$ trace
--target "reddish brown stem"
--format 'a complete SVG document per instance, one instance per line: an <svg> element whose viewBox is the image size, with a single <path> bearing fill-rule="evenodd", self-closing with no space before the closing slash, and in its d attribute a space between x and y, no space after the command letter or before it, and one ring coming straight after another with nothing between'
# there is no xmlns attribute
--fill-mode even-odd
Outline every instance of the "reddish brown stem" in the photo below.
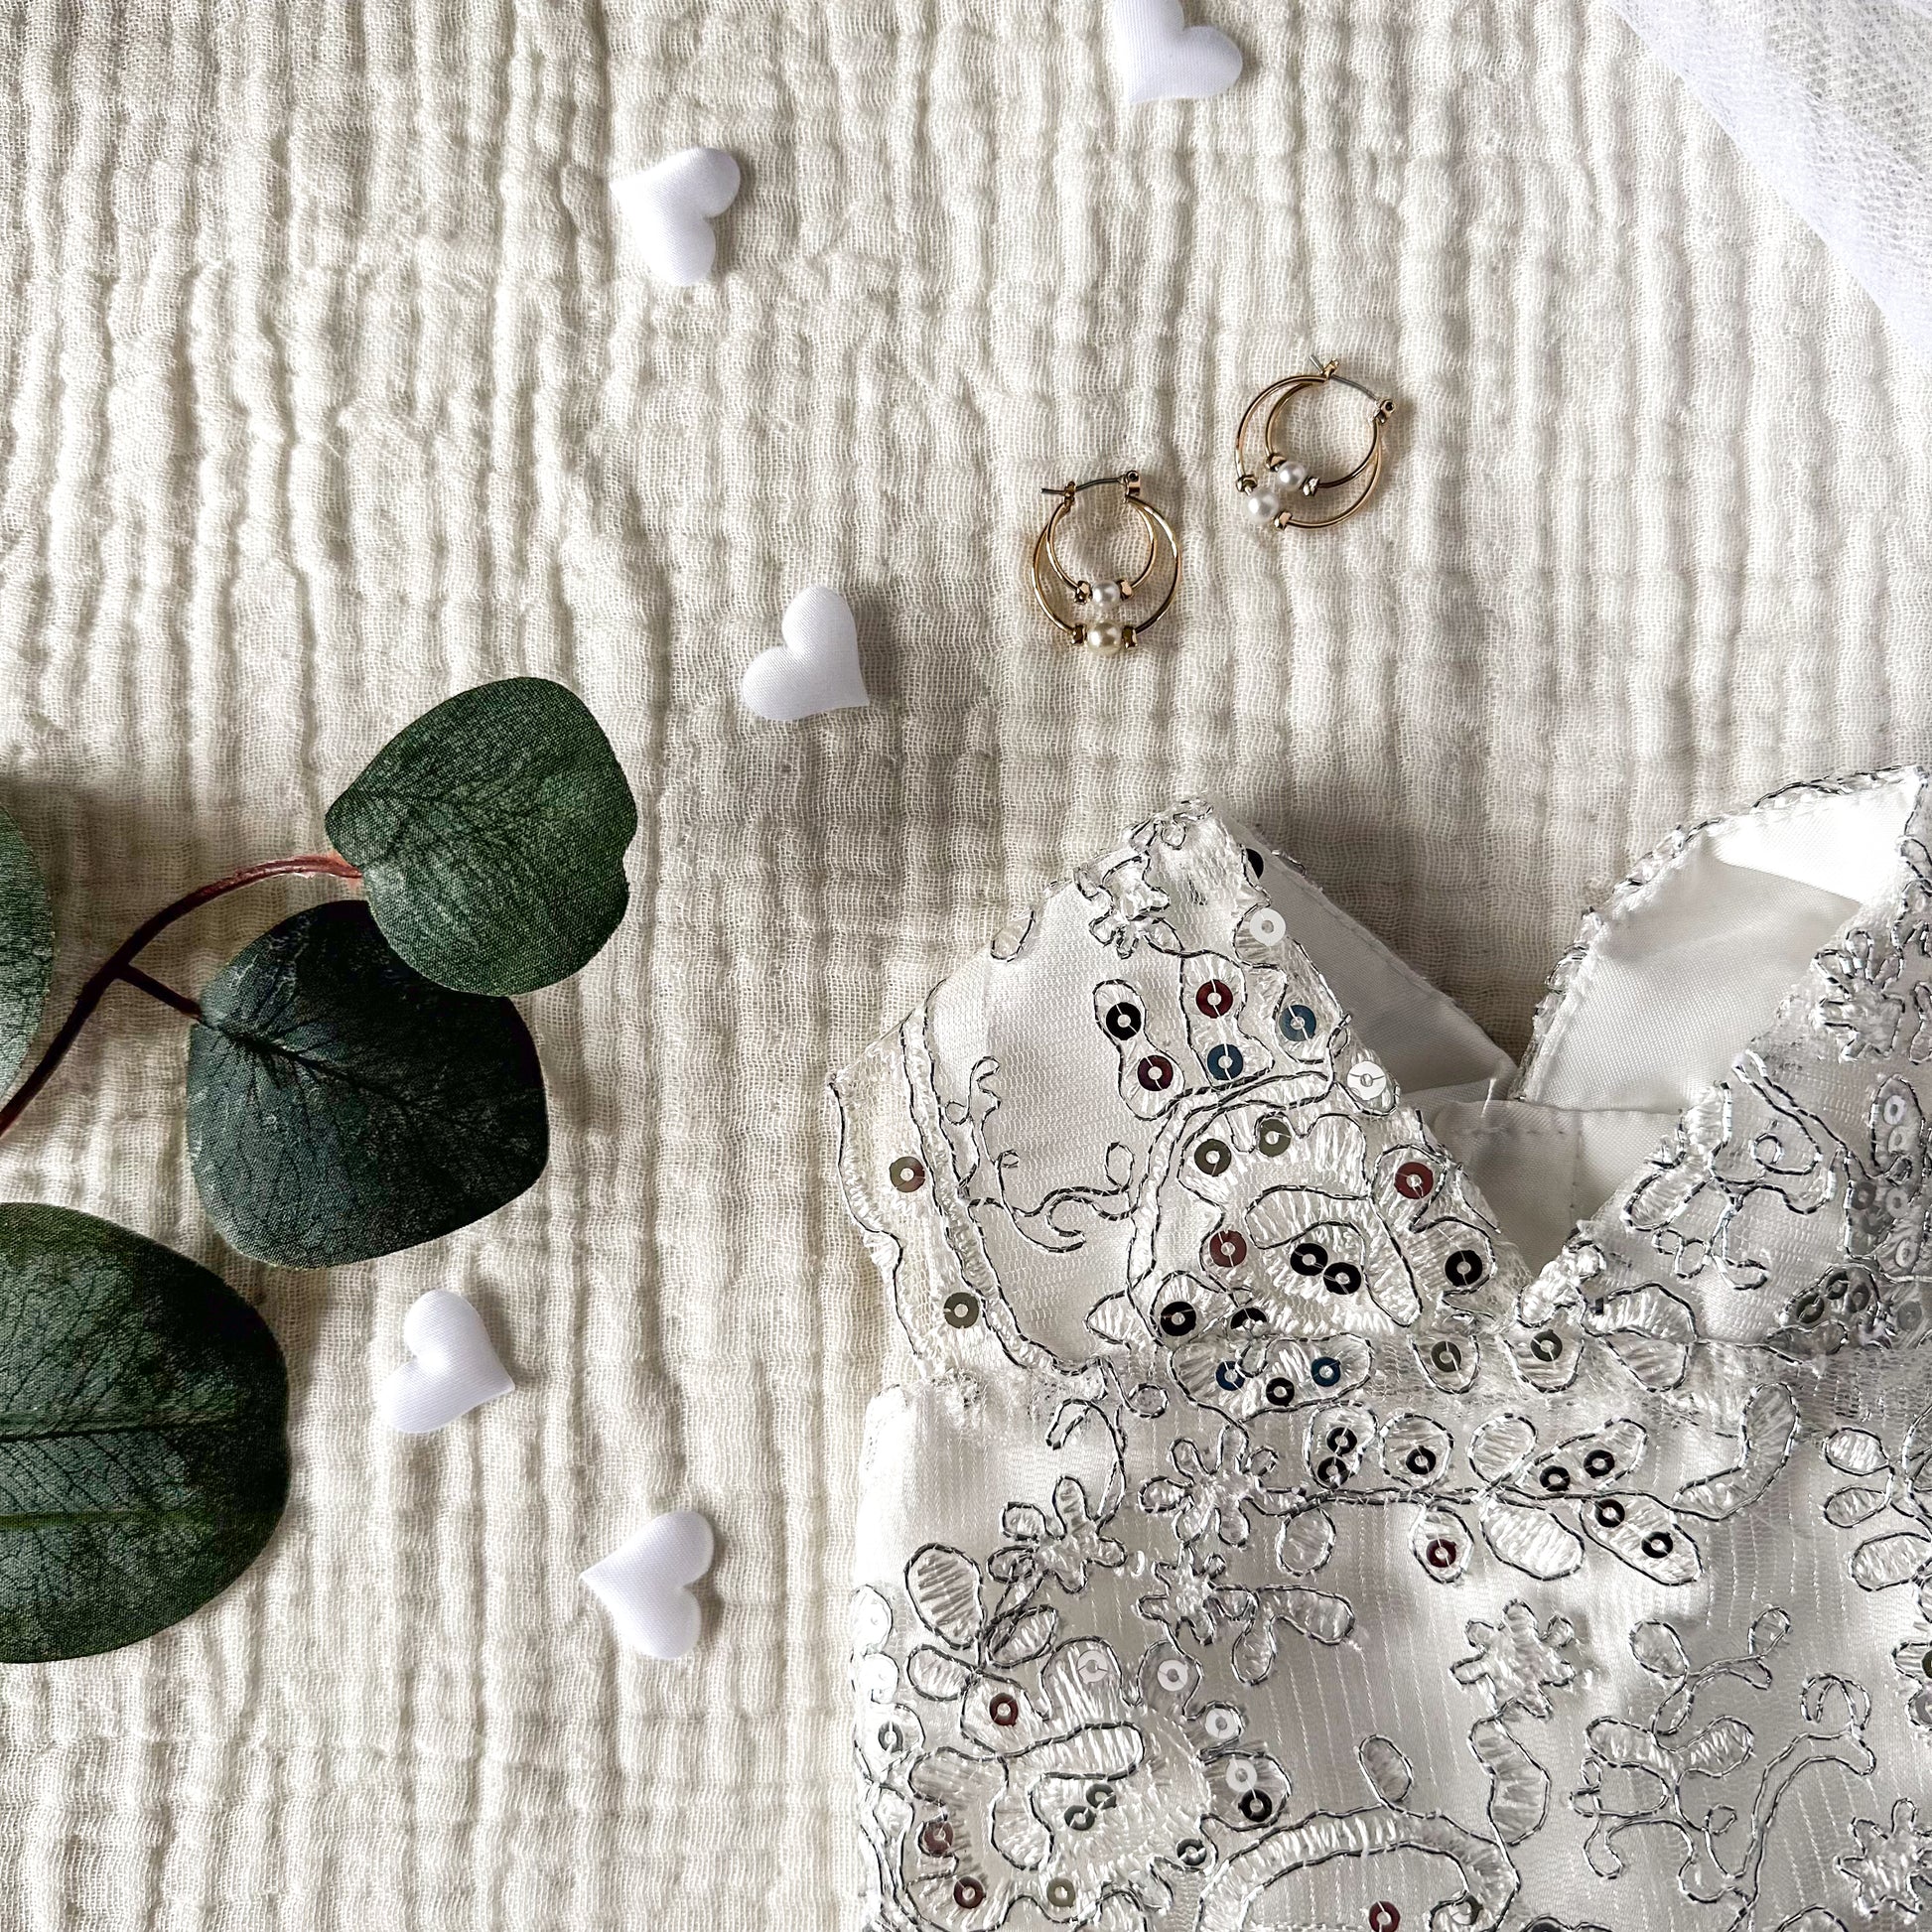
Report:
<svg viewBox="0 0 1932 1932"><path fill-rule="evenodd" d="M202 906L229 893L270 878L285 876L325 876L359 882L360 871L335 852L298 856L247 867L185 895L143 921L83 984L68 1017L25 1081L0 1110L0 1137L10 1130L52 1076L112 985L121 980L135 985L192 1017L199 1017L199 1005L136 969L133 961L162 931Z"/></svg>
<svg viewBox="0 0 1932 1932"><path fill-rule="evenodd" d="M119 977L125 984L148 995L191 1020L199 1020L203 1017L199 1002L183 994L133 964L123 964Z"/></svg>

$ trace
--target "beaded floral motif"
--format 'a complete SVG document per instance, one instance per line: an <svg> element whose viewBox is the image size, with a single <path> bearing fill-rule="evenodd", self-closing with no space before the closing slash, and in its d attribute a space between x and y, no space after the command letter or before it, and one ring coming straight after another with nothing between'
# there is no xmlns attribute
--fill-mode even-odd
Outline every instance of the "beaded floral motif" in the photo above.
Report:
<svg viewBox="0 0 1932 1932"><path fill-rule="evenodd" d="M1901 1018L1884 1045L1846 1051L1846 1018L1917 1001L1855 933L1819 958L1810 993L1700 1101L1610 1206L1534 1278L1288 933L1265 888L1275 861L1186 807L1080 874L839 1082L847 1197L892 1290L906 1360L869 1482L930 1536L864 1539L855 1678L874 1923L897 1932L1051 1925L1121 1932L1426 1925L1434 1932L1644 1923L1819 1932L1918 1884L1918 1845L1883 1823L1827 1847L1790 1825L1833 1776L1918 1789L1932 1705L1932 1605L1918 1600L1932 1558L1910 1420L1932 1397L1915 1355L1929 1158ZM1844 1579L1837 1608L1797 1627L1742 1581L1738 1531L1768 1511L1816 1522L1817 1583ZM1924 919L1872 926L1903 959L1926 957ZM1859 1067L1862 1114L1815 1068ZM1851 998L1839 957L1863 960L1880 992ZM1831 1628L1887 1591L1885 1617ZM1874 1448L1848 1447L1847 1406ZM1731 1705L1777 1691L1777 1714ZM1871 1520L1845 1558L1831 1539ZM1763 1313L1740 1337L1732 1301ZM1724 1655L1719 1612L1744 1639Z"/></svg>

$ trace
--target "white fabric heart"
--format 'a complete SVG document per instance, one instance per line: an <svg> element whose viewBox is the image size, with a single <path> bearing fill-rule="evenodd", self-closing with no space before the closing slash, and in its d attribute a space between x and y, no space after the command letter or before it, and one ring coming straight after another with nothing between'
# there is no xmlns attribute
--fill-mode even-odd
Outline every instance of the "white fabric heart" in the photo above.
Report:
<svg viewBox="0 0 1932 1932"><path fill-rule="evenodd" d="M863 707L871 703L858 659L856 627L850 607L838 591L816 586L799 594L788 606L781 621L782 643L764 650L746 668L741 685L742 702L758 716L785 723L836 709Z"/></svg>
<svg viewBox="0 0 1932 1932"><path fill-rule="evenodd" d="M1243 64L1242 52L1221 30L1208 25L1186 26L1180 0L1112 0L1109 23L1112 56L1130 105L1172 98L1201 98L1220 93L1239 77Z"/></svg>
<svg viewBox="0 0 1932 1932"><path fill-rule="evenodd" d="M679 287L691 286L709 276L716 257L716 237L710 221L729 207L740 190L741 172L737 160L725 150L692 147L676 153L641 172L621 178L612 184L613 199L652 273Z"/></svg>
<svg viewBox="0 0 1932 1932"><path fill-rule="evenodd" d="M618 1635L630 1646L655 1659L670 1661L684 1657L697 1642L701 1609L690 1587L708 1572L714 1557L714 1535L707 1518L691 1510L658 1515L619 1549L582 1573L581 1581L605 1604Z"/></svg>
<svg viewBox="0 0 1932 1932"><path fill-rule="evenodd" d="M402 1337L411 1358L394 1371L377 1391L376 1406L381 1418L399 1432L413 1434L434 1432L483 1404L515 1388L494 1350L477 1309L462 1296L446 1290L433 1290L418 1299L403 1316Z"/></svg>

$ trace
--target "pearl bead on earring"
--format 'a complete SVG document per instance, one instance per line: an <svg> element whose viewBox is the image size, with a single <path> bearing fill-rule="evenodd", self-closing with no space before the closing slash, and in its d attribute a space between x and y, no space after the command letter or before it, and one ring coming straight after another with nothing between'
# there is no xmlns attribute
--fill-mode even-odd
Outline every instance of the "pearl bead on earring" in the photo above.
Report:
<svg viewBox="0 0 1932 1932"><path fill-rule="evenodd" d="M1097 654L1107 656L1117 655L1127 647L1127 625L1120 620L1127 587L1119 580L1092 585L1082 611L1093 613L1083 617L1086 646Z"/></svg>
<svg viewBox="0 0 1932 1932"><path fill-rule="evenodd" d="M1310 530L1331 527L1357 512L1374 493L1386 458L1385 427L1396 407L1392 398L1376 396L1330 360L1304 374L1283 377L1265 386L1249 403L1236 428L1233 451L1238 488L1249 497L1249 513L1259 522L1273 522L1277 527ZM1277 438L1284 413L1299 396L1337 381L1372 405L1369 449L1354 466L1328 478L1278 449ZM1253 433L1259 426L1261 467L1251 468L1255 450ZM1325 515L1313 513L1318 500L1330 505Z"/></svg>

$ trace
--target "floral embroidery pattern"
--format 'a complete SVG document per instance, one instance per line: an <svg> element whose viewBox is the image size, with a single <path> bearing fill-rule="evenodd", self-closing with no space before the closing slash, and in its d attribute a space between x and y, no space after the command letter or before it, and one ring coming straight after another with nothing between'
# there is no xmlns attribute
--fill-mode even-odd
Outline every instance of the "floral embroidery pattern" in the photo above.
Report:
<svg viewBox="0 0 1932 1932"><path fill-rule="evenodd" d="M1759 1195L1772 1195L1791 1214L1813 1214L1834 1196L1835 1182L1829 1140L1755 1059L1747 1056L1738 1066L1736 1084L1720 1087L1690 1109L1675 1130L1672 1146L1652 1162L1649 1173L1633 1187L1624 1214L1629 1226L1646 1234L1680 1281L1693 1279L1710 1266L1720 1270L1733 1288L1761 1288L1769 1273L1761 1256L1736 1251L1739 1225Z"/></svg>
<svg viewBox="0 0 1932 1932"><path fill-rule="evenodd" d="M1932 1060L1932 925L1927 919L1928 900L1932 898L1932 857L1918 840L1907 840L1903 851L1910 873L1897 914L1882 930L1855 926L1841 942L1820 953L1818 965L1823 987L1814 1009L1816 1024L1847 1061L1869 1057L1903 1058L1916 1065Z"/></svg>
<svg viewBox="0 0 1932 1932"><path fill-rule="evenodd" d="M1575 1668L1560 1653L1574 1643L1575 1630L1566 1617L1552 1617L1540 1629L1534 1611L1517 1599L1506 1605L1501 1621L1494 1625L1473 1619L1465 1629L1473 1653L1453 1663L1451 1673L1459 1683L1479 1689L1488 1697L1493 1715L1502 1716L1513 1710L1545 1720L1553 1713L1548 1693L1574 1683Z"/></svg>
<svg viewBox="0 0 1932 1932"><path fill-rule="evenodd" d="M1170 1452L1176 1478L1155 1477L1142 1486L1141 1504L1151 1514L1173 1514L1178 1539L1193 1552L1211 1535L1221 1543L1237 1547L1246 1543L1250 1532L1249 1508L1270 1515L1280 1515L1292 1499L1266 1487L1264 1479L1275 1463L1274 1450L1253 1445L1245 1432L1230 1423L1209 1449L1188 1438L1175 1439Z"/></svg>
<svg viewBox="0 0 1932 1932"><path fill-rule="evenodd" d="M1859 1911L1872 1917L1887 1907L1896 1907L1915 1918L1932 1899L1932 1833L1918 1829L1916 1804L1903 1798L1895 1803L1887 1826L1861 1817L1852 1826L1858 1853L1839 1859L1838 1867L1857 1887Z"/></svg>
<svg viewBox="0 0 1932 1932"><path fill-rule="evenodd" d="M1011 1503L1001 1516L1002 1532L1014 1541L995 1553L989 1564L990 1573L1024 1596L1042 1579L1050 1579L1064 1592L1075 1595L1087 1587L1090 1568L1117 1570L1126 1562L1123 1546L1102 1534L1080 1482L1071 1476L1056 1481L1051 1495L1052 1521L1038 1506L1024 1502Z"/></svg>
<svg viewBox="0 0 1932 1932"><path fill-rule="evenodd" d="M891 1290L905 1361L872 1481L906 1496L862 1550L852 1681L876 1932L983 1932L1043 1926L1123 1932L1600 1930L1599 1919L1724 1932L1846 1932L1844 1913L1913 1915L1932 1902L1932 1847L1908 1798L1827 1846L1792 1822L1813 1801L1853 1809L1878 1771L1922 1791L1932 1713L1932 1376L1917 1367L1932 1231L1932 1137L1909 1068L1932 1056L1932 870L1913 858L1897 916L1853 930L1819 956L1806 996L1694 1106L1629 1184L1535 1278L1304 955L1264 891L1276 862L1193 806L1152 822L1055 896L838 1082L848 1201ZM1753 1592L1822 1512L1802 1621Z"/></svg>
<svg viewBox="0 0 1932 1932"><path fill-rule="evenodd" d="M1757 1898L1767 1845L1791 1789L1802 1779L1831 1768L1861 1779L1876 1766L1863 1734L1870 1703L1862 1686L1838 1676L1813 1677L1801 1689L1793 1733L1773 1752L1761 1750L1756 1728L1729 1714L1696 1725L1700 1695L1732 1681L1768 1693L1775 1683L1769 1660L1790 1636L1790 1617L1776 1609L1764 1611L1749 1627L1747 1653L1693 1669L1681 1633L1663 1620L1642 1624L1631 1633L1630 1646L1640 1666L1660 1682L1665 1693L1644 1725L1605 1715L1589 1724L1583 1786L1571 1795L1572 1808L1594 1822L1586 1845L1591 1865L1612 1880L1625 1871L1624 1839L1654 1831L1678 1842L1680 1883L1686 1898L1701 1904L1721 1904L1735 1914L1731 1923L1747 1923ZM1726 1803L1736 1778L1738 1805Z"/></svg>

